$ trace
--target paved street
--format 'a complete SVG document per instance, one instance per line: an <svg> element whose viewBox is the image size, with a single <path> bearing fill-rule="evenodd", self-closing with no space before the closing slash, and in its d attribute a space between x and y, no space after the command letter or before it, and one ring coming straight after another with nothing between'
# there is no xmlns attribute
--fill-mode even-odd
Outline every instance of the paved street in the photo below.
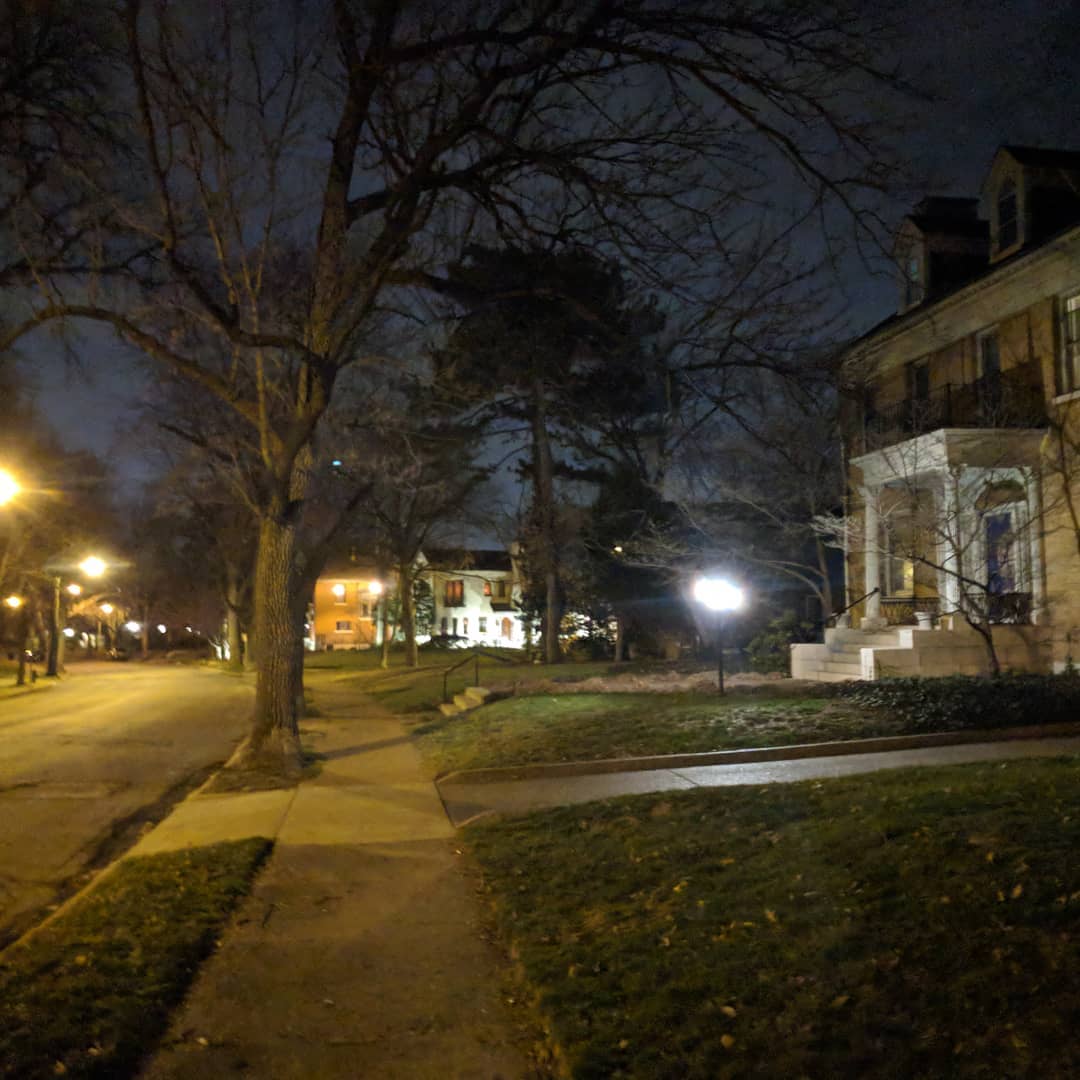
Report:
<svg viewBox="0 0 1080 1080"><path fill-rule="evenodd" d="M0 945L36 920L36 916L87 869L136 838L143 819L156 803L171 803L212 766L225 760L246 730L252 693L249 683L239 678L200 668L90 662L72 666L71 676L53 688L0 702Z"/></svg>

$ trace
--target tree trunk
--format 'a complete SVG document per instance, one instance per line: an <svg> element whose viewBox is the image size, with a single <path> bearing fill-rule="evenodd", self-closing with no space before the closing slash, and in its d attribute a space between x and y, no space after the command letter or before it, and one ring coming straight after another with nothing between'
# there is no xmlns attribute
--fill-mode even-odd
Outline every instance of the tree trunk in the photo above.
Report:
<svg viewBox="0 0 1080 1080"><path fill-rule="evenodd" d="M19 617L17 621L18 664L16 678L16 686L20 687L26 685L27 653L29 643L31 622L28 604L24 601L19 611Z"/></svg>
<svg viewBox="0 0 1080 1080"><path fill-rule="evenodd" d="M300 628L295 614L297 579L295 571L296 539L295 526L267 516L260 525L255 584L255 632L259 650L253 725L248 745L239 762L240 767L253 767L295 776L300 770L301 760L297 711L297 702L302 692L302 665L297 665L297 647Z"/></svg>
<svg viewBox="0 0 1080 1080"><path fill-rule="evenodd" d="M141 630L140 636L141 642L141 653L143 660L148 660L150 651L150 610L148 604L144 604L142 615Z"/></svg>
<svg viewBox="0 0 1080 1080"><path fill-rule="evenodd" d="M543 579L545 602L541 620L541 632L545 663L557 664L561 658L559 635L562 614L555 535L554 468L550 437L547 429L543 398L543 385L538 381L534 384L532 409L533 472L535 519L538 532L539 564Z"/></svg>
<svg viewBox="0 0 1080 1080"><path fill-rule="evenodd" d="M61 614L61 583L59 578L55 578L52 583L53 590L48 631L48 645L46 675L54 678L59 675L61 660L62 621Z"/></svg>
<svg viewBox="0 0 1080 1080"><path fill-rule="evenodd" d="M405 666L418 667L419 657L416 635L415 600L413 593L414 582L412 562L400 564L398 568L398 582L402 632L405 640Z"/></svg>
<svg viewBox="0 0 1080 1080"><path fill-rule="evenodd" d="M622 663L624 659L625 633L624 620L621 615L616 614L616 632L614 658L614 663Z"/></svg>
<svg viewBox="0 0 1080 1080"><path fill-rule="evenodd" d="M244 667L244 661L239 610L229 600L226 606L226 629L229 657L227 666L230 671L241 671Z"/></svg>

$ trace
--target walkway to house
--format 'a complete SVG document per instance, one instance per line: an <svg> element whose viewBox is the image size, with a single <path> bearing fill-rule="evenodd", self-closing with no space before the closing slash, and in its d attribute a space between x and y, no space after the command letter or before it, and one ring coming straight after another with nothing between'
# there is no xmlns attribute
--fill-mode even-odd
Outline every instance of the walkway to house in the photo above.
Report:
<svg viewBox="0 0 1080 1080"><path fill-rule="evenodd" d="M523 779L509 777L520 770L485 770L482 778L459 772L437 783L449 819L459 826L492 813L515 813L618 796L668 790L828 778L908 766L939 765L1080 753L1080 735L1061 737L1011 739L1007 741L969 742L957 745L935 745L860 753L829 753L783 759L783 747L768 755L772 759L704 765L675 764L648 769L598 772L587 763L581 763L573 773L560 766L556 775L543 775L543 769L529 770L534 774ZM757 750L727 755L736 759L740 753L757 756ZM876 744L902 740L866 740ZM499 772L504 772L508 779L498 779Z"/></svg>

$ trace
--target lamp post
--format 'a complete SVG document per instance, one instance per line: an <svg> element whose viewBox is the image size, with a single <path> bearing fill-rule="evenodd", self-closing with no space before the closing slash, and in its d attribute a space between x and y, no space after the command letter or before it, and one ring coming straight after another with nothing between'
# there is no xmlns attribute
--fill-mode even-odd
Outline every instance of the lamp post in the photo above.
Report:
<svg viewBox="0 0 1080 1080"><path fill-rule="evenodd" d="M694 582L693 592L695 599L704 606L715 613L718 662L718 693L724 695L723 622L725 613L741 609L745 601L744 590L726 579L718 577L703 575Z"/></svg>
<svg viewBox="0 0 1080 1080"><path fill-rule="evenodd" d="M63 662L63 638L61 632L63 621L63 591L74 597L81 595L82 587L76 583L71 583L64 589L60 574L52 575L53 593L50 617L49 640L47 656L46 677L57 677ZM95 578L102 576L107 568L107 564L97 556L91 555L78 564L78 568L86 577Z"/></svg>

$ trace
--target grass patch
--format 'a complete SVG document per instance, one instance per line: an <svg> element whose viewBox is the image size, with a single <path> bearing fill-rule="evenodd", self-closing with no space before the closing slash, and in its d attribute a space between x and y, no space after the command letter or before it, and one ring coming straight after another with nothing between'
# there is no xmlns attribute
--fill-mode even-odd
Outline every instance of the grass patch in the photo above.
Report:
<svg viewBox="0 0 1080 1080"><path fill-rule="evenodd" d="M825 697L798 697L766 690L752 694L730 694L721 699L716 694L586 693L508 698L460 716L435 720L416 729L423 755L438 774L460 769L531 763L697 752L900 734L905 724L888 713Z"/></svg>
<svg viewBox="0 0 1080 1080"><path fill-rule="evenodd" d="M576 1078L864 1077L1073 1077L1080 1074L1080 878L1080 772L1073 758L899 771L833 781L709 790L621 799L471 826L464 837L481 868L502 939L514 952L559 1048L567 1073Z"/></svg>
<svg viewBox="0 0 1080 1080"><path fill-rule="evenodd" d="M0 960L0 1076L24 1079L43 1077L117 1078L132 1075L163 1034L172 1008L179 1003L236 904L249 890L255 874L269 853L271 841L254 839L126 860L96 888L24 944L11 948Z"/></svg>

